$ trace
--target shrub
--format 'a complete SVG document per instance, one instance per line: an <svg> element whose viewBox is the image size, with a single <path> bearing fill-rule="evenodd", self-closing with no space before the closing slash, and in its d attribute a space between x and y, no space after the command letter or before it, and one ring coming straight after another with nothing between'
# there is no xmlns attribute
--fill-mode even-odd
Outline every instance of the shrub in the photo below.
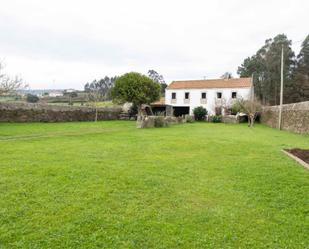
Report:
<svg viewBox="0 0 309 249"><path fill-rule="evenodd" d="M165 125L164 116L155 116L154 122L154 126L157 127L164 127Z"/></svg>
<svg viewBox="0 0 309 249"><path fill-rule="evenodd" d="M222 119L221 115L214 115L216 116L212 116L212 122L216 123L220 123L222 120Z"/></svg>
<svg viewBox="0 0 309 249"><path fill-rule="evenodd" d="M207 110L204 107L200 106L195 108L194 109L193 111L195 119L196 120L200 121L205 120L207 114Z"/></svg>
<svg viewBox="0 0 309 249"><path fill-rule="evenodd" d="M194 116L190 115L186 115L185 117L185 121L188 123L193 123L195 121Z"/></svg>
<svg viewBox="0 0 309 249"><path fill-rule="evenodd" d="M28 94L26 98L27 102L32 103L37 103L39 101L39 97L35 95L31 94Z"/></svg>
<svg viewBox="0 0 309 249"><path fill-rule="evenodd" d="M231 108L231 112L234 116L235 115L240 112L241 112L241 106L240 106L238 101L234 103Z"/></svg>

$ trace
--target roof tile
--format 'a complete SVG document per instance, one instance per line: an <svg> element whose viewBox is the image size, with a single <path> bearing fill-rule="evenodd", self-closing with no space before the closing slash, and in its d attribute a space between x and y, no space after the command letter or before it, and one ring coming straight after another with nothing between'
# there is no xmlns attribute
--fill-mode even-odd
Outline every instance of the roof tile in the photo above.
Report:
<svg viewBox="0 0 309 249"><path fill-rule="evenodd" d="M174 81L166 88L169 89L194 89L215 88L234 88L251 87L251 78L234 78L232 79L219 79L199 80L194 80L178 81Z"/></svg>

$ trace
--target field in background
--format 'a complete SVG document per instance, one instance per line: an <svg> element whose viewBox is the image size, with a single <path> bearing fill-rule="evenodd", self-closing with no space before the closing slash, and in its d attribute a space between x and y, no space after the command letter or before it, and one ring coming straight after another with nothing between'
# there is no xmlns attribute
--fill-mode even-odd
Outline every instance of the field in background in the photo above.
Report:
<svg viewBox="0 0 309 249"><path fill-rule="evenodd" d="M82 101L82 102L77 98L73 98L72 103L71 105L69 103L69 98L67 97L55 97L53 98L50 97L46 98L41 98L41 100L37 103L52 105L69 106L91 106L94 104L88 102ZM0 99L0 103L3 102L3 103L7 102L12 103L27 103L26 99L25 98L10 96L1 96ZM100 107L111 106L115 106L118 104L116 104L111 101L102 101L97 103Z"/></svg>
<svg viewBox="0 0 309 249"><path fill-rule="evenodd" d="M232 125L205 123L187 124L158 129L135 129L135 122L125 121L107 121L103 122L64 123L0 124L0 248L306 248L309 243L308 207L309 185L309 172L282 153L280 149L294 147L309 148L309 137L276 130L259 125L251 130L244 125Z"/></svg>
<svg viewBox="0 0 309 249"><path fill-rule="evenodd" d="M103 102L99 102L96 104L100 107L113 106L117 105L115 104L111 101L101 101ZM75 102L74 103L73 101L72 106L93 106L93 103ZM50 105L55 105L68 106L68 103L47 103Z"/></svg>

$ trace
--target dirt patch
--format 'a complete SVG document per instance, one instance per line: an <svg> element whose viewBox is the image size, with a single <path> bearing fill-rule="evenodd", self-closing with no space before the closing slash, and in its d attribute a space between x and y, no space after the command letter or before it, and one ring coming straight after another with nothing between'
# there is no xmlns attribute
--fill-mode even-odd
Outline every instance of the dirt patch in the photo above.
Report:
<svg viewBox="0 0 309 249"><path fill-rule="evenodd" d="M285 149L285 151L286 151L297 157L302 160L308 164L309 164L309 150L305 149L294 148L292 149Z"/></svg>

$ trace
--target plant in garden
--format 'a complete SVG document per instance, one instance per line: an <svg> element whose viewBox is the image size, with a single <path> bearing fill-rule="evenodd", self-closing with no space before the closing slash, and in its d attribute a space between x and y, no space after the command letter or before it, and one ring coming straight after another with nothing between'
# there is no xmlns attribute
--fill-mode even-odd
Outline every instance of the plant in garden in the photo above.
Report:
<svg viewBox="0 0 309 249"><path fill-rule="evenodd" d="M234 116L235 115L240 112L241 112L241 107L238 102L237 100L232 106L231 108L231 112Z"/></svg>
<svg viewBox="0 0 309 249"><path fill-rule="evenodd" d="M165 125L164 116L156 116L154 120L154 126L157 127L164 127Z"/></svg>
<svg viewBox="0 0 309 249"><path fill-rule="evenodd" d="M238 99L237 102L240 107L240 111L248 115L248 125L249 127L253 127L255 120L259 113L262 109L262 106L260 102L256 100L248 100Z"/></svg>
<svg viewBox="0 0 309 249"><path fill-rule="evenodd" d="M194 109L193 111L195 119L196 120L200 121L205 120L206 116L208 112L207 111L204 107L200 106L195 108Z"/></svg>
<svg viewBox="0 0 309 249"><path fill-rule="evenodd" d="M94 121L97 122L98 116L98 106L99 102L103 100L103 98L99 90L100 89L92 88L94 89L90 89L87 93L87 99L90 104L95 110L95 114Z"/></svg>
<svg viewBox="0 0 309 249"><path fill-rule="evenodd" d="M194 116L190 115L186 115L185 118L186 122L189 123L194 123L195 119Z"/></svg>
<svg viewBox="0 0 309 249"><path fill-rule="evenodd" d="M222 119L222 116L220 115L214 115L213 117L212 115L211 121L214 123L221 123Z"/></svg>

